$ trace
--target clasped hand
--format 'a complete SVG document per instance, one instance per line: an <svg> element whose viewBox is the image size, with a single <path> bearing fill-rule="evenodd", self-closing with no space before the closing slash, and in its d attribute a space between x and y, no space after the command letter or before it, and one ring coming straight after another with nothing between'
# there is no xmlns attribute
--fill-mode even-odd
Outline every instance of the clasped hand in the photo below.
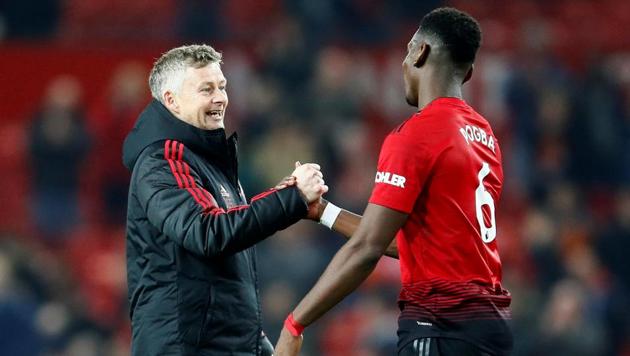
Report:
<svg viewBox="0 0 630 356"><path fill-rule="evenodd" d="M289 177L285 177L275 188L280 189L290 186L295 185L298 189L309 205L319 201L322 195L328 192L328 187L325 183L319 164L311 163L301 164L299 161L295 163L295 169Z"/></svg>

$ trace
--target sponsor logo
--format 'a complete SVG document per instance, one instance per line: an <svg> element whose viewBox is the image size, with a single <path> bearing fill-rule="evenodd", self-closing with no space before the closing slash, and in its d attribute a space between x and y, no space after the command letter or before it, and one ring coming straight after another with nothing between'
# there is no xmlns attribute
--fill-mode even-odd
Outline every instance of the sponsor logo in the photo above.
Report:
<svg viewBox="0 0 630 356"><path fill-rule="evenodd" d="M392 185L397 187L404 188L405 186L404 185L406 181L405 177L400 175L389 173L391 172L377 172L376 175L375 179L375 183L383 183Z"/></svg>
<svg viewBox="0 0 630 356"><path fill-rule="evenodd" d="M417 321L417 325L420 326L433 326L433 324L428 322L425 322Z"/></svg>

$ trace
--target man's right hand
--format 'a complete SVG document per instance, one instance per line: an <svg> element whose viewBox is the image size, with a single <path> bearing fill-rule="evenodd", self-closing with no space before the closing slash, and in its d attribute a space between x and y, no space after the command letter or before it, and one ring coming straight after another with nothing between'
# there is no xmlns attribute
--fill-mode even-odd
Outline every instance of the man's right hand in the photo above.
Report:
<svg viewBox="0 0 630 356"><path fill-rule="evenodd" d="M308 204L315 202L324 194L328 191L328 186L326 186L323 179L323 175L320 170L320 165L312 163L300 164L300 162L296 162L296 168L291 175L295 177L296 185L300 192L307 201Z"/></svg>

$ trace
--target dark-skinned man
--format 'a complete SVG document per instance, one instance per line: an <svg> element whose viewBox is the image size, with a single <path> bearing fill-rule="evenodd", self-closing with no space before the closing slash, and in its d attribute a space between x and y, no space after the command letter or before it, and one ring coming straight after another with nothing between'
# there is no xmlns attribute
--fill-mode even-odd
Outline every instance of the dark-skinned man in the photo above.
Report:
<svg viewBox="0 0 630 356"><path fill-rule="evenodd" d="M349 241L339 250L317 283L287 318L276 347L276 356L297 355L301 347L302 331L358 287L371 272L383 254L400 258L402 286L399 299L398 355L508 355L512 347L510 295L501 285L501 266L496 239L495 208L500 196L503 180L500 148L488 122L462 99L462 85L471 78L474 60L482 39L478 22L467 14L451 8L439 8L426 15L408 45L403 67L406 101L420 110L389 133L382 146L373 191L362 217L325 202L311 206L311 210L320 210L320 222L347 237Z"/></svg>

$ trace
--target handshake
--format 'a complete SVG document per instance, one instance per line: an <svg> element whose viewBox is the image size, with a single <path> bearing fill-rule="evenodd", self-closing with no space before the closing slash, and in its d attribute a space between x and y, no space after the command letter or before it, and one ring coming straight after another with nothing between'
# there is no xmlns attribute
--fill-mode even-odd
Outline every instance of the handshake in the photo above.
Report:
<svg viewBox="0 0 630 356"><path fill-rule="evenodd" d="M301 164L299 161L295 163L295 170L276 185L274 189L282 189L291 186L296 186L302 196L306 201L309 206L309 210L307 218L314 220L318 220L321 213L319 210L321 197L328 191L328 187L325 183L319 164L311 163Z"/></svg>

